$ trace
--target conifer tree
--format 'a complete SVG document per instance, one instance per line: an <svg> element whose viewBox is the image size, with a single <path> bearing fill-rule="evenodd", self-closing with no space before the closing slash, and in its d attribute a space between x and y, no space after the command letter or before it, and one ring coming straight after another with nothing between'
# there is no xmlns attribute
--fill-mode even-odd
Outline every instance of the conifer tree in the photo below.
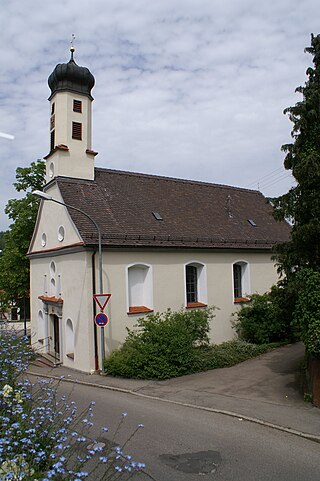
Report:
<svg viewBox="0 0 320 481"><path fill-rule="evenodd" d="M278 219L289 218L293 223L291 240L287 243L276 247L276 258L281 269L289 278L291 273L304 267L309 267L315 270L320 270L320 35L315 36L311 34L311 46L304 51L313 55L313 66L307 69L306 74L308 78L304 86L297 87L296 91L302 94L302 100L297 102L295 106L285 109L284 113L289 115L289 119L293 122L292 136L293 142L282 146L282 150L286 153L284 164L285 168L291 171L297 183L295 187L291 188L288 193L274 200L275 208L275 215Z"/></svg>

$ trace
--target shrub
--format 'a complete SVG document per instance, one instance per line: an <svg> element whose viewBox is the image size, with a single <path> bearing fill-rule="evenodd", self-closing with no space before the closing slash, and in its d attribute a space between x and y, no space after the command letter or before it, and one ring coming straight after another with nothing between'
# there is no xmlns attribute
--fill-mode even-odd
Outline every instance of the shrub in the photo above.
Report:
<svg viewBox="0 0 320 481"><path fill-rule="evenodd" d="M299 293L294 313L294 322L298 329L300 329L302 339L308 353L316 357L320 357L320 273L311 269L304 269L296 274L296 286Z"/></svg>
<svg viewBox="0 0 320 481"><path fill-rule="evenodd" d="M214 317L212 308L173 312L169 310L164 313L151 314L137 321L137 330L128 330L128 336L123 345L119 350L113 352L105 362L106 369L109 374L133 378L152 379L164 379L183 375L201 370L202 363L198 347L209 345L208 333L210 328L209 321Z"/></svg>
<svg viewBox="0 0 320 481"><path fill-rule="evenodd" d="M273 286L270 292L261 295L256 293L250 297L250 303L242 307L240 311L234 313L236 320L234 323L234 327L240 338L250 343L263 344L277 342L287 342L297 339L296 330L292 324L293 309L296 301L296 292L292 285L285 287Z"/></svg>

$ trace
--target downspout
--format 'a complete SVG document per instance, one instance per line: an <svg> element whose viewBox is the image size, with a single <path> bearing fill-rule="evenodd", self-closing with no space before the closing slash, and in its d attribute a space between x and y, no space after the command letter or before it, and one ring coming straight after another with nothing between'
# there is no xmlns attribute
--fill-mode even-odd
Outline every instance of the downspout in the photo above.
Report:
<svg viewBox="0 0 320 481"><path fill-rule="evenodd" d="M95 370L98 371L99 370L98 349L98 343L97 326L95 322L94 323L94 352L95 366ZM96 251L94 251L92 255L92 294L95 294L96 294L96 286L95 265L95 259ZM96 311L96 303L94 300L93 295L92 295L93 309L93 317L95 318L97 312Z"/></svg>

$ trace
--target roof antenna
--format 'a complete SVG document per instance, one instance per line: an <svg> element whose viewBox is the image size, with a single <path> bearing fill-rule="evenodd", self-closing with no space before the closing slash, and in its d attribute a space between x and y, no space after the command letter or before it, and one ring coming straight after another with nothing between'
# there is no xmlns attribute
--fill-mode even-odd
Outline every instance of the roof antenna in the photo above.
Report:
<svg viewBox="0 0 320 481"><path fill-rule="evenodd" d="M71 55L71 60L74 60L73 55L75 50L74 43L75 39L75 36L72 32L72 38L70 43L71 45L70 49Z"/></svg>

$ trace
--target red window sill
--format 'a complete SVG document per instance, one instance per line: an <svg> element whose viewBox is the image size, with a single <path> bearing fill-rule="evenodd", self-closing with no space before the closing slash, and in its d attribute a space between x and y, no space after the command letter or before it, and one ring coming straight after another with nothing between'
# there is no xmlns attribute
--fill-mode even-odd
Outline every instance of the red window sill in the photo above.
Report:
<svg viewBox="0 0 320 481"><path fill-rule="evenodd" d="M149 313L153 312L153 309L150 309L144 306L131 306L133 307L129 307L129 310L127 314L134 314Z"/></svg>
<svg viewBox="0 0 320 481"><path fill-rule="evenodd" d="M207 304L206 304L199 302L194 302L192 303L188 303L186 306L186 308L194 308L207 307Z"/></svg>
<svg viewBox="0 0 320 481"><path fill-rule="evenodd" d="M50 296L40 296L37 298L45 302L58 303L63 303L63 299L62 298L58 298L54 296L48 297Z"/></svg>
<svg viewBox="0 0 320 481"><path fill-rule="evenodd" d="M236 298L234 299L234 303L243 303L250 302L250 299L245 297L240 297L242 298Z"/></svg>

